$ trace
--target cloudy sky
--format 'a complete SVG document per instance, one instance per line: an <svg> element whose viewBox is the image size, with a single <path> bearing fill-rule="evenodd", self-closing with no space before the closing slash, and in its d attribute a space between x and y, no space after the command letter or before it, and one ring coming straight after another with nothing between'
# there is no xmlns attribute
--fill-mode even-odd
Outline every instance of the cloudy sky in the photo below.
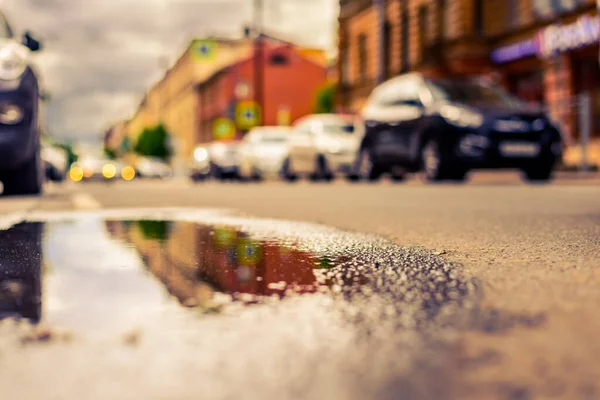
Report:
<svg viewBox="0 0 600 400"><path fill-rule="evenodd" d="M165 53L172 63L193 37L205 35L239 35L252 18L252 0L0 0L0 6L16 31L30 30L43 41L44 51L35 55L35 62L41 73L44 88L52 95L47 120L52 136L64 138L96 138L114 121L131 115L146 88L160 77L159 58ZM337 17L337 0L264 0L266 29L303 44L331 49L335 47L335 25Z"/></svg>

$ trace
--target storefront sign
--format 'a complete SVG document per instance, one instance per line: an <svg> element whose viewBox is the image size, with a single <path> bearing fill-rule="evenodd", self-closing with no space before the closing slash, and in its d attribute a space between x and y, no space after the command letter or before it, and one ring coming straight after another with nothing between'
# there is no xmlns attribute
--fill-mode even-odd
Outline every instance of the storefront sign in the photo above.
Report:
<svg viewBox="0 0 600 400"><path fill-rule="evenodd" d="M581 17L574 23L567 25L551 25L537 32L533 38L520 41L516 43L498 48L491 53L491 59L493 63L500 64L505 63L532 56L537 56L541 58L547 58L560 53L600 42L600 17L586 15Z"/></svg>
<svg viewBox="0 0 600 400"><path fill-rule="evenodd" d="M507 46L501 47L491 52L491 59L493 63L500 64L505 63L517 60L523 58L536 55L536 47L534 39L528 39Z"/></svg>
<svg viewBox="0 0 600 400"><path fill-rule="evenodd" d="M567 51L597 43L600 39L600 18L586 15L581 17L575 22L571 24L562 26L556 25L552 25L545 28L538 32L536 36L536 50L539 56L546 58Z"/></svg>

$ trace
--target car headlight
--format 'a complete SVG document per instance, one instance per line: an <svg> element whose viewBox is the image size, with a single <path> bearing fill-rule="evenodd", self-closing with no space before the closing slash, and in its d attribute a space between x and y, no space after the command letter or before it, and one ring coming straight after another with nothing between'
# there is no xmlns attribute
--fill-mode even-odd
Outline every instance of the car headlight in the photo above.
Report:
<svg viewBox="0 0 600 400"><path fill-rule="evenodd" d="M206 161L208 158L208 153L206 149L202 148L196 148L194 152L194 156L195 160L199 162Z"/></svg>
<svg viewBox="0 0 600 400"><path fill-rule="evenodd" d="M27 53L19 48L17 44L7 44L7 45L0 47L0 80L11 81L18 79L23 75L27 67Z"/></svg>
<svg viewBox="0 0 600 400"><path fill-rule="evenodd" d="M481 114L470 110L465 108L454 106L448 105L443 107L442 108L440 114L445 120L454 125L458 127L465 128L478 128L482 126L484 122L484 116Z"/></svg>

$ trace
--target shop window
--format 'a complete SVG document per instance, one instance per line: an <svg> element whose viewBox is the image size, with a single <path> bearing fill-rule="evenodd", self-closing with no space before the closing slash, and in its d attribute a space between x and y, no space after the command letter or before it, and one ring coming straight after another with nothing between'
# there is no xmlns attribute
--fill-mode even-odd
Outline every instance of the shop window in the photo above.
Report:
<svg viewBox="0 0 600 400"><path fill-rule="evenodd" d="M359 73L359 77L360 81L365 81L367 78L367 61L368 63L367 54L367 34L360 34L358 38Z"/></svg>
<svg viewBox="0 0 600 400"><path fill-rule="evenodd" d="M409 46L409 16L408 11L405 6L401 13L401 30L400 28L401 35L400 39L401 43L401 71L406 73L409 69L409 59L410 55Z"/></svg>

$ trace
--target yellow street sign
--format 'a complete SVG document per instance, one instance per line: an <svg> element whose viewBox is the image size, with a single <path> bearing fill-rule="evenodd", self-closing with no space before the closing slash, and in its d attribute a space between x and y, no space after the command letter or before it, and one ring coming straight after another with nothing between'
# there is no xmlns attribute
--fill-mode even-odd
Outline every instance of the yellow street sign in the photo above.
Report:
<svg viewBox="0 0 600 400"><path fill-rule="evenodd" d="M193 61L197 63L204 63L213 61L216 57L217 47L217 43L212 40L197 40L192 44L191 54Z"/></svg>
<svg viewBox="0 0 600 400"><path fill-rule="evenodd" d="M285 107L280 107L277 113L277 117L278 125L283 126L289 126L291 122L291 114L289 108Z"/></svg>
<svg viewBox="0 0 600 400"><path fill-rule="evenodd" d="M243 130L247 130L257 126L261 126L262 116L260 106L256 102L252 101L239 101L236 106L236 123L238 127Z"/></svg>
<svg viewBox="0 0 600 400"><path fill-rule="evenodd" d="M227 118L217 118L213 123L213 138L216 140L231 140L235 138L236 134L236 128L234 122Z"/></svg>

